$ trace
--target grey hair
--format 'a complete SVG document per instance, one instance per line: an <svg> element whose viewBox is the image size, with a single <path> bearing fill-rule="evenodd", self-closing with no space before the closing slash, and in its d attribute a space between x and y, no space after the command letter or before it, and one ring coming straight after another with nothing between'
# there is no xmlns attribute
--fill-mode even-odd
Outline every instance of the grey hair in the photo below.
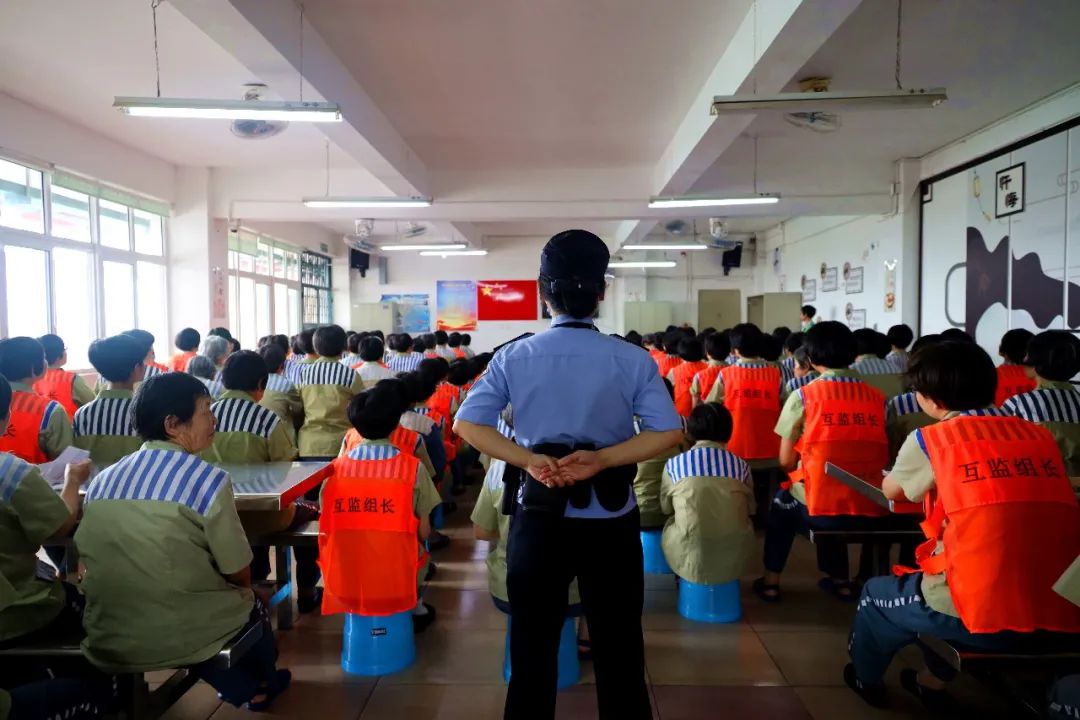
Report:
<svg viewBox="0 0 1080 720"><path fill-rule="evenodd" d="M207 358L216 366L220 366L223 362L230 352L230 344L226 339L216 336L208 336L202 340L199 351L199 355Z"/></svg>
<svg viewBox="0 0 1080 720"><path fill-rule="evenodd" d="M214 379L217 369L214 363L207 357L202 355L198 355L191 358L187 366L186 371L195 377L210 380Z"/></svg>

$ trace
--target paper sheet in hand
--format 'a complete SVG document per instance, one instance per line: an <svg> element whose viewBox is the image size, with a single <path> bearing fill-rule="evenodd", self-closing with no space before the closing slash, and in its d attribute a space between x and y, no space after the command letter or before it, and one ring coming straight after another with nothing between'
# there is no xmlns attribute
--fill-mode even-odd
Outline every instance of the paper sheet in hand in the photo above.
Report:
<svg viewBox="0 0 1080 720"><path fill-rule="evenodd" d="M63 486L65 469L68 464L76 464L90 459L90 451L74 447L68 447L53 461L38 466L43 476L52 487L58 487Z"/></svg>

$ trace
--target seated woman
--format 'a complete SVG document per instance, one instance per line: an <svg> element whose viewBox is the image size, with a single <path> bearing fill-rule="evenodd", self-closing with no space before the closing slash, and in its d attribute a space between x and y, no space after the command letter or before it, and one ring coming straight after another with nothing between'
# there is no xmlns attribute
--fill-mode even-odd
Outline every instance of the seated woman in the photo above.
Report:
<svg viewBox="0 0 1080 720"><path fill-rule="evenodd" d="M136 395L132 412L136 430L144 441L142 449L100 473L87 487L84 516L75 538L85 569L82 586L86 598L84 655L105 672L141 672L158 669L187 667L215 688L227 702L262 711L290 684L290 672L275 668L277 651L265 608L251 590L251 551L236 509L230 475L197 457L213 443L215 422L207 387L188 374L168 373L145 381ZM262 626L261 637L233 667L223 670L210 662L225 645L257 624Z"/></svg>
<svg viewBox="0 0 1080 720"><path fill-rule="evenodd" d="M657 529L664 527L667 517L661 508L660 499L663 469L668 461L689 447L685 442L679 445L664 451L657 456L641 462L637 464L637 470L633 483L633 487L640 514L640 525L642 530ZM664 377L663 382L674 400L674 389L671 382Z"/></svg>
<svg viewBox="0 0 1080 720"><path fill-rule="evenodd" d="M914 353L907 372L921 409L939 422L914 431L902 445L894 467L881 486L888 498L927 502L926 542L917 553L919 569L904 575L872 578L863 588L849 642L850 663L844 670L844 681L869 704L883 708L888 700L882 679L896 653L925 634L983 651L1002 651L1020 642L1026 647L1060 639L1075 649L1077 636L1056 638L1057 633L1080 633L1080 609L1053 590L1080 551L1080 511L1055 439L1047 429L993 408L997 373L988 354L971 342L942 342ZM945 705L945 684L957 674L954 668L931 652L926 652L927 671L902 670L901 685L930 705Z"/></svg>
<svg viewBox="0 0 1080 720"><path fill-rule="evenodd" d="M219 369L209 357L198 355L189 361L187 368L187 373L195 377L207 388L212 400L216 400L223 394L225 389L220 380L216 379L219 373ZM223 345L225 341L216 337Z"/></svg>
<svg viewBox="0 0 1080 720"><path fill-rule="evenodd" d="M731 413L720 403L706 403L693 409L688 422L688 434L695 444L687 451L677 455L667 462L663 472L660 497L661 508L667 517L662 536L662 545L666 559L677 576L697 584L724 584L739 577L756 542L751 517L754 511L754 500L750 469L747 463L727 450L725 445L731 436L733 425Z"/></svg>

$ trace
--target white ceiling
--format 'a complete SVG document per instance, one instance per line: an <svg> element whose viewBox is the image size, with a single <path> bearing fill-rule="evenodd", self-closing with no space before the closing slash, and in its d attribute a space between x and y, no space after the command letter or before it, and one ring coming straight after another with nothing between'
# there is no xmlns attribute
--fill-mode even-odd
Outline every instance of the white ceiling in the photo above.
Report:
<svg viewBox="0 0 1080 720"><path fill-rule="evenodd" d="M298 201L325 189L324 144L331 135L332 194L384 194L386 188L416 187L436 197L435 208L415 212L359 211L377 218L376 236L390 237L411 218L431 224L430 237L536 237L579 225L611 239L637 219L648 228L671 217L644 211L645 200L665 182L681 132L707 118L707 84L740 72L753 0L474 0L442 3L425 0L303 0L308 26L305 98L318 99L317 86L347 109L346 122L332 130L295 124L279 137L257 142L234 139L225 122L148 120L124 117L110 107L114 95L153 95L154 71L149 0L5 0L0 5L0 90L172 164L216 167L217 212L264 222L315 223L338 234L351 231L355 213L310 211ZM1080 0L904 0L904 86L947 86L951 99L935 111L845 113L840 131L821 135L789 126L777 115L763 115L692 163L691 192L747 193L754 189L753 135L758 141L757 190L825 199L783 204L767 217L732 210L732 232L759 232L796 213L849 214L883 211L897 158L921 156L1080 80ZM277 97L295 100L299 93L298 10L294 0L171 0L158 10L163 95L239 98L243 82L268 81ZM763 18L793 6L815 19L835 11L837 31L804 20L781 29L788 42L758 62L762 78L782 64L785 82L812 75L831 76L834 88L892 88L896 3L888 0L760 0ZM801 53L788 67L780 55L794 48ZM815 33L811 45L802 49L799 40Z"/></svg>

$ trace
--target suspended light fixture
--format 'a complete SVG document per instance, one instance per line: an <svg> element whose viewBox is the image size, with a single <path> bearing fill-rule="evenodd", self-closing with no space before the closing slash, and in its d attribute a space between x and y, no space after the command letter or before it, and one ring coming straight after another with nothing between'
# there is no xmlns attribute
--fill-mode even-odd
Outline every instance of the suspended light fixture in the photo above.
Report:
<svg viewBox="0 0 1080 720"><path fill-rule="evenodd" d="M709 207L764 205L779 203L779 195L761 195L752 197L735 198L689 196L680 196L658 197L651 198L648 205L650 209Z"/></svg>
<svg viewBox="0 0 1080 720"><path fill-rule="evenodd" d="M423 197L313 197L303 199L303 204L310 208L425 208L432 206L432 199Z"/></svg>
<svg viewBox="0 0 1080 720"><path fill-rule="evenodd" d="M692 244L631 244L622 246L621 250L636 251L701 251L709 249L709 246L697 242Z"/></svg>
<svg viewBox="0 0 1080 720"><path fill-rule="evenodd" d="M608 263L608 268L641 268L645 269L652 268L672 268L677 266L676 261L614 261Z"/></svg>
<svg viewBox="0 0 1080 720"><path fill-rule="evenodd" d="M423 251L419 253L420 256L429 257L455 257L478 256L487 256L488 250L474 250L435 250Z"/></svg>
<svg viewBox="0 0 1080 720"><path fill-rule="evenodd" d="M388 251L418 251L439 250L450 251L467 249L467 245L463 243L453 243L449 244L424 244L402 245L381 245L379 250Z"/></svg>

